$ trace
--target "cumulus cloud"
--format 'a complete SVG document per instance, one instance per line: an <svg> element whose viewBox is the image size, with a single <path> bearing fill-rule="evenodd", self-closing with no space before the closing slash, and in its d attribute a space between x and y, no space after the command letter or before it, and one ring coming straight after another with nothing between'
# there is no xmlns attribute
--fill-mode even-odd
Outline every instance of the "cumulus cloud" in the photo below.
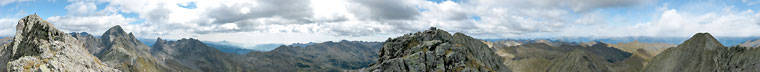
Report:
<svg viewBox="0 0 760 72"><path fill-rule="evenodd" d="M56 25L56 27L64 31L69 32L85 32L98 33L102 33L109 28L113 26L120 25L129 25L126 23L129 23L134 21L137 19L129 18L124 18L122 15L118 14L112 14L114 15L93 16L58 16L48 17L47 21L48 21Z"/></svg>
<svg viewBox="0 0 760 72"><path fill-rule="evenodd" d="M363 18L369 20L414 20L414 17L418 15L419 13L415 7L415 5L408 2L406 2L411 0L353 0L350 2L356 3L356 7L350 8L353 13L359 14L359 16L357 17Z"/></svg>
<svg viewBox="0 0 760 72"><path fill-rule="evenodd" d="M17 28L15 28L18 22L18 19L5 18L1 18L3 19L0 19L0 36L11 36L15 34L15 29Z"/></svg>
<svg viewBox="0 0 760 72"><path fill-rule="evenodd" d="M72 0L70 5L65 7L68 12L67 16L54 16L47 18L51 23L58 24L59 28L65 31L83 31L96 33L101 32L113 25L120 25L128 31L133 32L139 37L150 38L160 37L165 38L184 38L191 37L210 38L217 41L225 40L234 41L228 38L242 38L236 42L246 40L269 41L252 43L270 43L274 40L293 41L315 40L311 39L294 40L294 37L312 36L327 39L377 38L382 41L386 37L423 30L429 27L436 27L453 32L460 32L480 38L502 38L548 36L681 36L703 31L730 36L757 36L755 31L749 29L757 29L758 24L758 13L752 10L741 10L731 9L721 12L695 13L683 12L672 9L657 10L652 20L641 20L647 22L632 22L627 25L622 25L617 22L609 22L611 14L601 10L616 8L628 8L655 4L653 0L509 0L467 0L459 2L450 1L434 2L423 0L241 0L223 0L219 1L199 0L181 1L163 0L159 1L151 0L116 0L80 1ZM242 36L228 37L224 34L233 34ZM103 9L97 7L101 4L106 4ZM137 16L130 16L126 14L134 14Z"/></svg>
<svg viewBox="0 0 760 72"><path fill-rule="evenodd" d="M132 1L110 0L102 1L73 1L66 9L70 12L67 16L50 18L53 22L69 24L73 27L64 27L64 29L74 31L90 31L83 27L106 27L112 25L126 25L141 29L132 31L155 36L178 35L193 36L217 33L252 32L262 32L285 33L293 32L302 33L325 33L329 35L354 37L361 36L371 36L381 34L395 34L406 33L425 29L429 27L437 27L457 32L479 35L491 35L495 37L505 37L527 35L527 34L538 35L558 32L565 27L575 24L592 24L601 23L600 17L592 13L577 13L581 12L589 12L598 8L633 6L649 2L649 0L584 1L545 0L533 1L509 0L475 0L463 2L444 1L440 3L421 0L386 0L378 1L356 0L331 0L327 1L313 0L270 0L230 1L152 1L138 0ZM89 17L106 17L100 20L112 19L112 22L76 22ZM139 15L139 19L124 18L120 13L134 13ZM104 10L97 11L95 5L99 3L108 4ZM196 8L184 8L188 3L194 3ZM145 20L138 24L127 24L137 20ZM579 15L583 17L570 17ZM139 31L141 30L154 30L152 31Z"/></svg>
<svg viewBox="0 0 760 72"><path fill-rule="evenodd" d="M695 33L702 32L709 32L717 36L729 36L738 37L757 36L760 32L756 30L760 28L760 21L757 20L760 19L760 13L752 10L745 10L736 12L732 11L722 12L723 13L714 12L703 14L690 14L687 12L679 12L676 10L672 9L670 10L664 11L658 19L650 23L636 25L633 29L642 30L642 32L634 32L648 36L688 36Z"/></svg>

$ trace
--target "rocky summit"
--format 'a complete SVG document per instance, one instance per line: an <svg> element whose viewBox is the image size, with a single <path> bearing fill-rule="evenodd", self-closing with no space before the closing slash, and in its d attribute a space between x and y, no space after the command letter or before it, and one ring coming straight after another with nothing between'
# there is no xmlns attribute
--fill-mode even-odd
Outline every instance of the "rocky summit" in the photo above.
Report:
<svg viewBox="0 0 760 72"><path fill-rule="evenodd" d="M83 44L73 37L58 30L51 24L36 15L30 15L21 19L16 27L16 33L11 43L3 45L0 50L0 66L0 70L13 72L20 71L28 72L31 71L37 71L46 72L50 71L59 72L116 72L119 70L109 67L97 58L89 53L84 47Z"/></svg>
<svg viewBox="0 0 760 72"><path fill-rule="evenodd" d="M503 59L495 54L494 51L481 41L460 33L456 33L452 35L445 31L434 28L428 30L411 34L407 34L403 36L386 40L382 48L379 52L379 60L368 68L360 70L363 71L371 71L394 72L410 72L435 71L458 72L462 71L479 72L489 71L492 72L510 72L511 70L502 63Z"/></svg>
<svg viewBox="0 0 760 72"><path fill-rule="evenodd" d="M650 63L642 70L645 72L756 72L760 71L760 66L758 60L760 60L760 49L742 47L736 46L729 48L724 46L719 42L713 36L708 33L698 33L688 40L674 48L670 48L666 50L654 57Z"/></svg>
<svg viewBox="0 0 760 72"><path fill-rule="evenodd" d="M134 35L135 34L125 32L121 27L117 25L110 28L103 34L102 34L100 38L96 38L91 35L87 33L70 33L82 43L83 43L87 50L92 52L88 52L96 56L104 62L107 66L113 67L122 71L139 72L145 72L168 71L174 71L171 65L166 65L158 64L156 58L149 53L150 47L149 47L138 40Z"/></svg>

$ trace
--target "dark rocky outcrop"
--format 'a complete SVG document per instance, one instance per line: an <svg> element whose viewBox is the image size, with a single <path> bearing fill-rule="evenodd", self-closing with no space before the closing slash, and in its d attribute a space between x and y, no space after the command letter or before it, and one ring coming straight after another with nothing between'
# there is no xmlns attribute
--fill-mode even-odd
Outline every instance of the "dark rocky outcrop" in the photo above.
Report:
<svg viewBox="0 0 760 72"><path fill-rule="evenodd" d="M649 72L755 72L760 71L760 64L759 59L760 54L760 50L752 48L748 48L744 47L736 46L729 48L724 46L708 33L698 33L688 40L674 48L670 48L655 56L653 60L648 64L646 66L642 71Z"/></svg>
<svg viewBox="0 0 760 72"><path fill-rule="evenodd" d="M480 40L472 38L461 33L456 33L452 35L445 31L434 28L430 28L429 30L406 35L399 37L387 40L380 51L379 58L376 63L361 71L372 71L395 72L420 71L451 71L455 72L466 71L478 72L482 71L501 72L510 72L511 70L502 63L503 59L495 54L492 49L482 42Z"/></svg>
<svg viewBox="0 0 760 72"><path fill-rule="evenodd" d="M43 20L38 15L30 15L21 19L18 23L15 36L11 43L3 45L0 50L0 62L1 70L12 72L21 71L44 71L67 72L113 72L117 70L107 66L94 56L88 53L88 52L83 46L81 42L76 41L76 39L65 33L56 29L53 25Z"/></svg>

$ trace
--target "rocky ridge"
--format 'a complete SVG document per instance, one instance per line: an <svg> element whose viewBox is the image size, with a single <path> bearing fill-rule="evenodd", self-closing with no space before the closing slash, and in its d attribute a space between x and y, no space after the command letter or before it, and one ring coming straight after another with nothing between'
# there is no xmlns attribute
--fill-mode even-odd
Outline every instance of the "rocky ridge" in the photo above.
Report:
<svg viewBox="0 0 760 72"><path fill-rule="evenodd" d="M251 68L246 68L240 65L242 61L234 58L240 56L234 56L237 54L224 53L214 48L207 46L199 40L191 38L187 39L184 38L176 41L168 41L158 38L156 42L151 49L151 54L158 59L159 63L167 65L174 66L173 69L176 69L176 71L191 71L214 72L235 72L252 71Z"/></svg>
<svg viewBox="0 0 760 72"><path fill-rule="evenodd" d="M504 64L508 66L511 70L519 72L539 72L544 71L555 72L559 71L582 72L635 72L639 70L643 67L643 61L641 57L619 49L611 47L607 44L599 42L589 43L575 43L541 40L536 41L524 41L516 45L513 43L502 43L505 42L515 42L513 41L501 41L493 42L492 48L493 47L498 55L504 58Z"/></svg>
<svg viewBox="0 0 760 72"><path fill-rule="evenodd" d="M510 72L511 70L502 63L503 59L495 54L492 49L482 42L481 41L460 33L456 33L452 35L445 31L434 28L428 30L411 34L407 34L403 36L386 40L382 48L379 52L379 58L376 63L375 63L368 68L362 69L359 71L372 71L395 72L418 71L468 71L477 72L481 71L502 72Z"/></svg>
<svg viewBox="0 0 760 72"><path fill-rule="evenodd" d="M58 30L52 25L35 14L27 16L21 19L16 27L16 33L11 43L3 45L0 50L0 66L2 66L0 70L9 71L41 71L45 72L49 71L60 72L64 71L69 72L117 72L119 71L106 65L97 58L89 53L79 41L69 35Z"/></svg>
<svg viewBox="0 0 760 72"><path fill-rule="evenodd" d="M739 46L735 46L730 48L724 46L719 42L713 36L708 33L697 33L693 37L674 48L670 48L655 56L649 64L647 64L643 71L648 72L755 72L760 71L760 66L758 60L760 60L760 49L743 47Z"/></svg>

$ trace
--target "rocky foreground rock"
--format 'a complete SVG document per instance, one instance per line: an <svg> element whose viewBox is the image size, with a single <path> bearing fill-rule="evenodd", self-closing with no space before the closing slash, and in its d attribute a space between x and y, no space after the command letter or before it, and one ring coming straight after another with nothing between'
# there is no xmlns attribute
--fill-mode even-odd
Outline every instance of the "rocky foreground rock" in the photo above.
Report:
<svg viewBox="0 0 760 72"><path fill-rule="evenodd" d="M464 71L475 72L483 72L487 71L494 72L510 72L511 70L502 63L503 59L495 54L492 49L488 48L488 46L479 40L465 35L461 33L456 33L452 35L445 31L434 28L430 28L429 30L406 35L399 37L387 40L380 51L379 59L376 63L365 69L361 69L360 71L371 71L394 72L412 72L435 71L458 72Z"/></svg>
<svg viewBox="0 0 760 72"><path fill-rule="evenodd" d="M60 72L117 72L117 70L108 66L100 61L99 59L92 55L84 48L83 43L76 41L77 40L66 33L58 30L51 24L36 15L31 15L23 18L18 22L16 33L11 43L3 45L0 50L0 70L13 72L22 71L26 72L31 71L40 71L45 72L49 71Z"/></svg>

